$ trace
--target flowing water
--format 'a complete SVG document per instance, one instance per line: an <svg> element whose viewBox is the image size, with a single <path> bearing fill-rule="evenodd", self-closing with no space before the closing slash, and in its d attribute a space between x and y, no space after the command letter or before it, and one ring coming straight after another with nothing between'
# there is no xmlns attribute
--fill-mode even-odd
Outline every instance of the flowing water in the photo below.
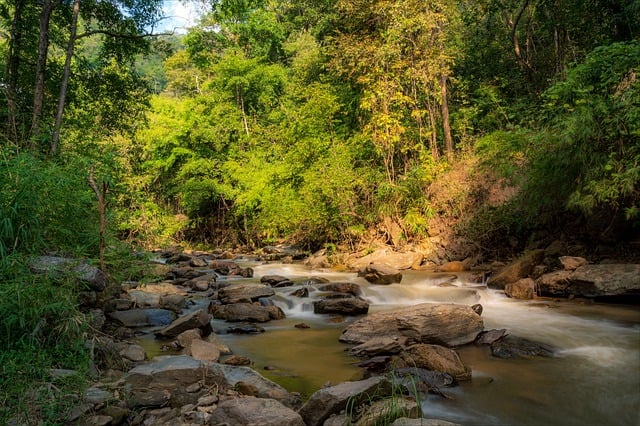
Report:
<svg viewBox="0 0 640 426"><path fill-rule="evenodd" d="M312 276L327 278L332 281L348 281L360 284L373 312L426 302L482 304L485 329L504 328L511 334L551 345L557 349L556 357L524 360L503 360L492 357L488 348L470 345L457 349L462 359L472 370L473 380L444 390L453 400L429 395L422 403L426 417L443 419L467 425L640 425L640 308L636 306L618 306L547 300L525 301L509 299L499 292L471 282L470 277L412 271L403 273L403 283L384 286L371 285L354 274L323 271L310 271L300 265L266 264L262 265L248 264L254 268L254 278L246 281L257 282L262 275L282 275L296 282L302 282ZM291 288L283 288L274 299L287 315L287 319L264 324L266 332L258 335L221 335L235 353L249 356L259 372L288 389L307 396L326 384L359 379L363 373L353 365L357 360L344 351L349 347L337 341L341 331L354 317L338 323L335 316L313 314L313 290L309 299L290 298ZM214 320L214 328L222 332L228 324ZM298 329L293 326L302 322L309 324L309 329Z"/></svg>

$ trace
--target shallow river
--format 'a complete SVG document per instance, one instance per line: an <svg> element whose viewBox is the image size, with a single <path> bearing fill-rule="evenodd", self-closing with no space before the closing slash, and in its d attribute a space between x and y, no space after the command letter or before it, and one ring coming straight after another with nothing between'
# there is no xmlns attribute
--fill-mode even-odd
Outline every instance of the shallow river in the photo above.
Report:
<svg viewBox="0 0 640 426"><path fill-rule="evenodd" d="M242 281L258 282L262 275L283 275L294 281L302 281L312 276L325 277L332 281L348 281L360 284L373 312L426 302L482 304L485 329L506 328L508 333L551 345L558 349L556 357L526 360L503 360L492 357L488 348L470 345L458 349L462 359L472 370L473 379L456 387L442 389L454 399L431 396L421 402L426 416L471 425L640 425L640 306L617 306L546 300L529 302L509 299L499 292L471 282L461 276L448 284L446 275L414 271L404 273L402 283L385 286L375 286L351 273L310 271L300 265L265 264L261 265L247 264L254 268L254 278ZM345 351L348 347L337 340L347 322L336 323L334 316L313 314L312 300L287 297L292 288L286 288L274 299L287 315L287 319L263 324L267 332L257 335L221 335L235 353L250 356L254 368L291 391L307 396L325 384L360 379L362 371L352 365L359 360L349 356ZM221 333L228 325L214 320L214 328ZM301 322L308 324L309 329L298 329L293 326Z"/></svg>

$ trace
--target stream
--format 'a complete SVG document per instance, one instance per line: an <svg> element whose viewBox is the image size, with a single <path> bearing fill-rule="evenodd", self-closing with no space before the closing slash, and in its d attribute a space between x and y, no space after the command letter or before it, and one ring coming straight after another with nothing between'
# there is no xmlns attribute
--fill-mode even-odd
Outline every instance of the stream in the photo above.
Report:
<svg viewBox="0 0 640 426"><path fill-rule="evenodd" d="M347 281L359 284L363 290L363 297L371 304L369 313L426 302L472 304L482 303L485 329L504 328L511 334L551 345L557 349L556 357L522 360L505 360L492 357L489 348L469 345L457 349L464 363L472 369L472 380L444 390L453 400L430 395L421 401L425 418L437 418L466 425L640 425L640 307L546 300L523 301L506 298L503 293L472 282L469 275L459 274L453 281L450 274L439 274L417 271L404 271L402 283L383 286L369 284L355 274L329 271L311 271L298 264L262 264L237 262L254 269L254 277L235 282L258 282L263 275L282 275L297 283L313 277L323 277L335 282ZM293 290L289 288L278 289L272 300L287 314L287 319L260 324L267 331L257 335L224 334L227 322L213 320L214 329L235 354L249 356L254 369L291 391L307 397L324 385L362 378L363 371L353 365L357 360L344 351L350 347L337 340L346 325L358 318L313 314L313 296L301 299L287 295ZM311 328L301 329L293 327L300 322ZM147 340L145 346L152 357L154 353Z"/></svg>

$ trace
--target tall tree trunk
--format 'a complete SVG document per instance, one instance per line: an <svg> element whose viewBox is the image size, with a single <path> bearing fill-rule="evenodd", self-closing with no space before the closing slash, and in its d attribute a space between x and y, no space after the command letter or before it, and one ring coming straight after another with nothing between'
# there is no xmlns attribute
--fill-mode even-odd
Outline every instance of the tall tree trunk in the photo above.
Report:
<svg viewBox="0 0 640 426"><path fill-rule="evenodd" d="M44 104L44 94L46 67L49 43L49 27L51 15L54 9L57 5L57 1L49 0L43 0L42 9L39 19L38 53L36 67L36 76L34 90L32 120L30 133L31 143L31 148L35 147L35 139L40 132L42 116Z"/></svg>
<svg viewBox="0 0 640 426"><path fill-rule="evenodd" d="M77 24L80 7L80 0L74 0L71 25L68 48L67 47L64 69L60 89L53 134L51 141L51 154L54 155L57 153L59 145L59 139L67 91L71 63L76 39L77 29Z"/></svg>
<svg viewBox="0 0 640 426"><path fill-rule="evenodd" d="M236 85L236 92L237 104L240 106L241 110L244 128L247 135L251 134L250 133L244 104L244 98L242 92L242 90L239 85Z"/></svg>
<svg viewBox="0 0 640 426"><path fill-rule="evenodd" d="M443 130L445 143L445 147L448 159L451 160L453 155L453 145L450 126L449 113L447 97L447 77L444 73L440 77L441 99L441 110L443 125Z"/></svg>
<svg viewBox="0 0 640 426"><path fill-rule="evenodd" d="M103 273L106 271L105 260L105 249L106 227L106 209L107 205L106 196L109 186L103 179L101 187L99 187L94 178L94 165L91 165L88 180L89 185L93 190L96 195L98 203L100 219L100 225L99 234L100 238L99 243L99 251L100 269Z"/></svg>
<svg viewBox="0 0 640 426"><path fill-rule="evenodd" d="M6 91L8 114L8 135L10 140L14 143L18 143L17 118L17 102L16 100L18 79L18 74L20 59L19 53L22 40L22 30L19 25L22 21L22 13L24 8L25 2L21 0L16 1L10 36L9 47L7 57L7 66L5 72Z"/></svg>
<svg viewBox="0 0 640 426"><path fill-rule="evenodd" d="M520 44L517 32L518 26L524 13L529 6L530 0L524 0L520 9L516 15L515 19L513 20L505 10L504 15L505 19L510 30L510 34L515 56L518 62L519 67L523 71L529 72L532 71L531 65L528 59L528 57L523 54ZM529 35L527 35L527 43L529 40Z"/></svg>
<svg viewBox="0 0 640 426"><path fill-rule="evenodd" d="M437 130L435 114L435 108L433 104L429 101L428 106L429 116L431 128L430 142L432 155L434 161L438 161L439 157L439 153L437 145Z"/></svg>

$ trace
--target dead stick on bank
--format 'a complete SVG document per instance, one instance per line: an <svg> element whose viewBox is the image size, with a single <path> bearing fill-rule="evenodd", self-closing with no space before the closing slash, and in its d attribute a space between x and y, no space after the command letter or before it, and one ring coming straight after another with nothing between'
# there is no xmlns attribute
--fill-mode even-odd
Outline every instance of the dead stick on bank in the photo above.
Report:
<svg viewBox="0 0 640 426"><path fill-rule="evenodd" d="M98 201L100 220L100 235L99 252L100 268L103 273L105 272L105 260L104 256L105 246L106 220L106 203L105 199L108 188L108 183L103 180L102 183L102 188L99 188L94 177L94 165L92 165L88 177L88 183L95 193Z"/></svg>

